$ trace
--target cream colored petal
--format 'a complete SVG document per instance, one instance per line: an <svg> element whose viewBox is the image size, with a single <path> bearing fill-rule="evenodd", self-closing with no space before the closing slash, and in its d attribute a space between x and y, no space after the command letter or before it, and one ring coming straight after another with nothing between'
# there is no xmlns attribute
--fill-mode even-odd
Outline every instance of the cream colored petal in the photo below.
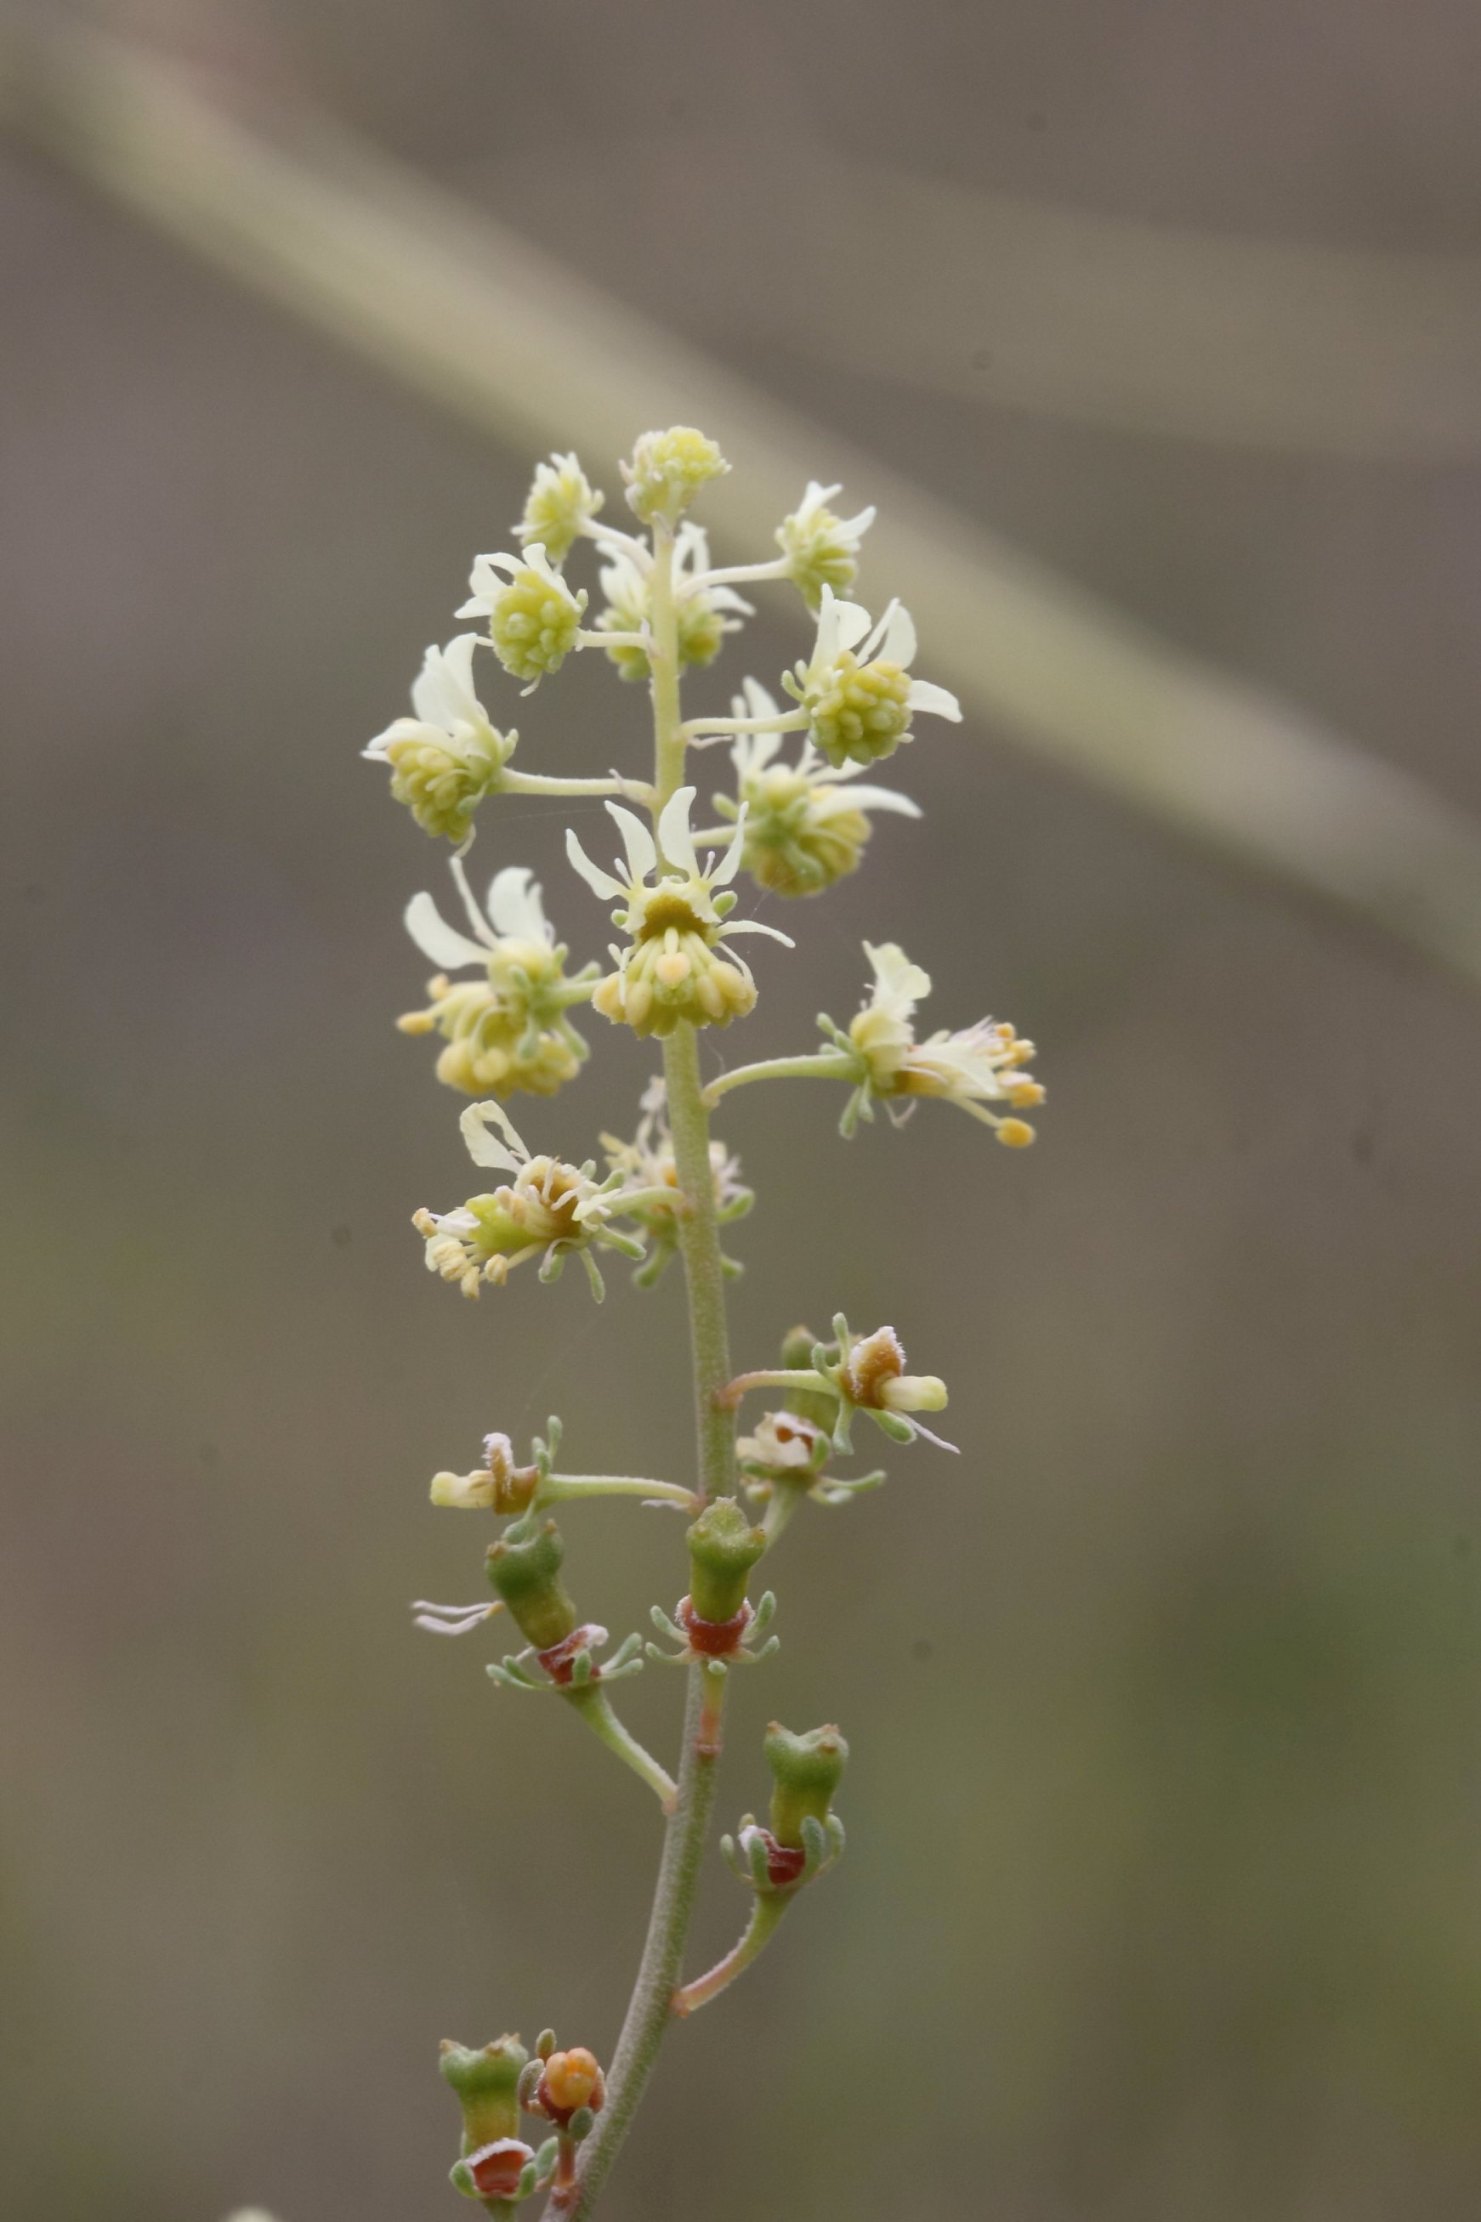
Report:
<svg viewBox="0 0 1481 2222"><path fill-rule="evenodd" d="M487 949L447 924L441 916L430 893L420 892L408 903L404 915L405 928L418 947L440 970L455 970L471 964L484 964L487 956Z"/></svg>
<svg viewBox="0 0 1481 2222"><path fill-rule="evenodd" d="M460 1116L459 1126L470 1155L479 1166L518 1173L530 1154L501 1105L491 1099L470 1104ZM490 1124L498 1128L498 1135L489 1131Z"/></svg>

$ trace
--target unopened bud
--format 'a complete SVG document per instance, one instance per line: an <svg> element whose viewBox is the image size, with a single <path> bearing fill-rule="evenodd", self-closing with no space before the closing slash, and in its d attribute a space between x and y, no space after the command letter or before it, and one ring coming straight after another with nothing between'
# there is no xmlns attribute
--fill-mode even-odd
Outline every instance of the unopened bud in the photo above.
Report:
<svg viewBox="0 0 1481 2222"><path fill-rule="evenodd" d="M767 1731L764 1748L774 1781L770 1815L772 1832L780 1846L796 1849L803 1847L803 1821L810 1817L826 1827L833 1795L842 1777L849 1749L837 1726L829 1725L798 1735L773 1721Z"/></svg>
<svg viewBox="0 0 1481 2222"><path fill-rule="evenodd" d="M706 485L731 469L715 442L693 427L678 426L642 435L636 443L631 463L622 465L629 505L642 522L650 525L661 518L673 524Z"/></svg>

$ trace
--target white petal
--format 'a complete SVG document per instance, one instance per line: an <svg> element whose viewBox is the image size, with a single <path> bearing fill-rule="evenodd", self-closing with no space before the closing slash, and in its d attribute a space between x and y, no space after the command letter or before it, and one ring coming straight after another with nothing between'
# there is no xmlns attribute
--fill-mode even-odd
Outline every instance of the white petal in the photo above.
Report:
<svg viewBox="0 0 1481 2222"><path fill-rule="evenodd" d="M540 887L527 867L511 866L503 869L494 876L488 892L487 907L489 917L499 934L529 941L551 941L553 937L544 915Z"/></svg>
<svg viewBox="0 0 1481 2222"><path fill-rule="evenodd" d="M838 796L839 807L892 812L916 818L922 815L920 806L907 796L898 792L867 785L850 785Z"/></svg>
<svg viewBox="0 0 1481 2222"><path fill-rule="evenodd" d="M440 969L449 970L486 962L487 950L445 923L429 893L421 892L410 900L404 914L404 923L407 931L420 950Z"/></svg>
<svg viewBox="0 0 1481 2222"><path fill-rule="evenodd" d="M692 877L699 877L699 867L691 835L690 814L696 791L691 785L677 789L660 814L657 830L663 856L675 869Z"/></svg>
<svg viewBox="0 0 1481 2222"><path fill-rule="evenodd" d="M921 680L912 680L907 696L907 708L943 717L953 722L960 722L962 715L960 703L953 693L932 683Z"/></svg>
<svg viewBox="0 0 1481 2222"><path fill-rule="evenodd" d="M718 864L712 859L706 876L712 886L724 886L734 879L740 865L744 831L749 805L742 802L738 811L732 836Z"/></svg>
<svg viewBox="0 0 1481 2222"><path fill-rule="evenodd" d="M611 875L593 864L583 849L573 829L567 828L566 849L569 862L600 900L612 900L622 895L625 891L621 883Z"/></svg>
<svg viewBox="0 0 1481 2222"><path fill-rule="evenodd" d="M854 648L869 631L871 621L867 610L861 605L845 601L834 601L835 637L838 649L846 650ZM825 585L824 594L829 595L831 591Z"/></svg>
<svg viewBox="0 0 1481 2222"><path fill-rule="evenodd" d="M434 643L426 649L421 669L412 684L411 699L416 718L426 724L437 727L445 734L451 733L455 722L442 681L442 650Z"/></svg>
<svg viewBox="0 0 1481 2222"><path fill-rule="evenodd" d="M929 975L909 960L900 946L892 943L875 946L865 942L864 947L876 976L872 999L874 1006L893 1010L902 1016L908 1015L918 1002L929 994L931 985Z"/></svg>
<svg viewBox="0 0 1481 2222"><path fill-rule="evenodd" d="M463 864L461 851L455 851L449 859L449 870L476 940L487 949L493 946L495 938L486 915L480 910L471 890Z"/></svg>
<svg viewBox="0 0 1481 2222"><path fill-rule="evenodd" d="M916 629L908 611L896 602L887 613L882 646L878 652L886 660L905 668L910 666L917 651Z"/></svg>
<svg viewBox="0 0 1481 2222"><path fill-rule="evenodd" d="M783 931L765 922L752 920L736 920L721 928L722 935L727 937L742 933L759 933L775 939L790 948L796 946L795 941Z"/></svg>
<svg viewBox="0 0 1481 2222"><path fill-rule="evenodd" d="M610 801L606 807L621 833L632 883L641 882L655 869L658 859L653 837L647 826L631 812Z"/></svg>
<svg viewBox="0 0 1481 2222"><path fill-rule="evenodd" d="M530 1154L501 1105L491 1099L470 1104L460 1116L460 1129L471 1157L479 1166L518 1173ZM498 1127L504 1139L488 1131L490 1123Z"/></svg>
<svg viewBox="0 0 1481 2222"><path fill-rule="evenodd" d="M373 739L360 753L365 757L380 761L385 760L389 744L404 739L438 740L447 738L439 729L429 727L415 719L402 717L397 719Z"/></svg>
<svg viewBox="0 0 1481 2222"><path fill-rule="evenodd" d="M742 681L743 695L732 700L732 710L737 717L770 718L782 715L778 702L771 693L753 677L748 677Z"/></svg>

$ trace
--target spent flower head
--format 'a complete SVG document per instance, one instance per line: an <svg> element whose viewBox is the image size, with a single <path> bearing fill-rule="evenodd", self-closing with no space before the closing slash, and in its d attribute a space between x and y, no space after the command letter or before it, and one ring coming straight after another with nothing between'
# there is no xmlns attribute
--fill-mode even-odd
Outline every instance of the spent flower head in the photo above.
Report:
<svg viewBox="0 0 1481 2222"><path fill-rule="evenodd" d="M424 831L459 843L468 837L476 804L496 790L517 742L517 732L501 733L494 728L472 684L472 662L477 636L463 633L445 647L429 646L412 689L413 716L396 719L361 752L368 759L389 764L393 799L407 806Z"/></svg>
<svg viewBox="0 0 1481 2222"><path fill-rule="evenodd" d="M754 1008L757 990L749 969L740 959L718 953L719 943L743 932L764 933L791 946L789 937L758 921L727 921L736 899L728 887L741 862L743 822L720 857L699 863L689 825L695 789L683 786L671 797L658 818L657 837L631 812L612 802L607 805L625 844L626 878L617 877L593 864L570 829L566 844L572 865L600 899L619 901L612 918L631 938L627 947L611 949L616 970L599 982L591 997L595 1008L615 1022L628 1024L637 1034L667 1036L681 1023L723 1026Z"/></svg>
<svg viewBox="0 0 1481 2222"><path fill-rule="evenodd" d="M487 621L495 654L511 676L527 682L524 691L531 694L542 678L555 671L576 646L588 597L584 589L575 594L549 560L544 546L532 541L520 557L507 554L478 555L470 577L470 597L457 612L458 617L482 616Z"/></svg>
<svg viewBox="0 0 1481 2222"><path fill-rule="evenodd" d="M458 858L451 869L473 936L446 924L429 893L415 895L404 914L408 933L427 957L445 968L428 983L429 1008L403 1015L397 1023L406 1034L438 1033L446 1043L435 1066L439 1080L470 1095L551 1094L576 1075L589 1050L566 1016L570 1007L588 999L597 968L591 964L573 977L566 976L567 947L558 943L544 913L539 886L525 867L507 866L493 877L483 912L474 901ZM449 971L477 967L482 978L452 982Z"/></svg>
<svg viewBox="0 0 1481 2222"><path fill-rule="evenodd" d="M895 944L864 944L875 976L872 991L845 1034L828 1019L820 1022L835 1045L852 1059L857 1086L844 1115L844 1131L850 1133L860 1117L869 1118L876 1098L908 1108L918 1097L937 1097L953 1103L993 1129L999 1141L1010 1147L1025 1147L1034 1140L1034 1130L1015 1113L1042 1103L1046 1091L1024 1068L1035 1055L1034 1043L1019 1038L1010 1023L986 1019L958 1032L941 1031L917 1042L913 1023L916 1006L931 990L930 977ZM988 1108L995 1103L1008 1107L1006 1113Z"/></svg>
<svg viewBox="0 0 1481 2222"><path fill-rule="evenodd" d="M917 710L960 721L958 700L944 688L909 676L917 645L915 627L906 609L893 601L873 628L867 611L857 604L838 600L826 584L821 591L818 624L812 657L782 676L782 686L808 714L810 739L834 767L851 760L864 766L890 754L911 736L911 717Z"/></svg>

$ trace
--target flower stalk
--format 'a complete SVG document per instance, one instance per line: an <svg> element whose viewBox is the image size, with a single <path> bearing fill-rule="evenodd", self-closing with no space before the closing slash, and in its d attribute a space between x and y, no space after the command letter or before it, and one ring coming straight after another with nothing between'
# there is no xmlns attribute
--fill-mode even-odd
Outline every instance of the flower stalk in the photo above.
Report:
<svg viewBox="0 0 1481 2222"><path fill-rule="evenodd" d="M598 1259L627 1258L639 1289L682 1261L695 1450L693 1475L677 1481L559 1467L560 1419L519 1459L509 1434L490 1431L474 1470L433 1475L432 1503L504 1522L485 1556L494 1602L415 1605L420 1628L475 1637L503 1612L526 1646L485 1669L496 1689L554 1695L659 1799L665 1824L646 1936L610 2068L582 2045L562 2053L547 2030L530 2058L514 2036L476 2053L449 2047L443 2071L464 2102L464 2143L451 2182L504 2222L540 2194L548 2222L585 2222L603 2193L671 2027L720 1995L762 1953L794 1899L838 1861L844 1832L831 1804L848 1752L836 1726L797 1735L773 1721L764 1745L774 1784L767 1826L748 1815L720 1848L753 1898L742 1937L718 1964L685 1982L684 1959L713 1813L730 1683L776 1654L775 1593L748 1594L760 1564L804 1502L842 1507L885 1478L839 1472L860 1414L896 1445L936 1438L920 1418L948 1401L938 1376L910 1374L893 1327L856 1334L838 1313L830 1342L793 1327L774 1366L732 1370L722 1234L755 1201L710 1115L727 1094L756 1079L833 1078L849 1087L843 1129L921 1094L956 1102L1010 1143L1033 1137L1016 1113L1044 1094L1023 1068L1033 1049L1001 1022L917 1040L912 1014L931 983L894 943L866 949L876 985L847 1031L823 1018L821 1048L742 1064L705 1085L698 1031L747 1019L761 992L733 937L788 934L737 911L741 883L786 900L820 895L866 860L876 815L919 816L910 797L859 775L910 741L916 713L956 719L955 698L911 673L917 633L893 602L877 624L849 596L872 509L841 517L816 481L775 532L781 557L716 572L689 507L730 465L703 432L681 425L641 436L621 474L639 535L599 521L606 499L571 453L538 465L511 552L476 557L462 616L487 628L427 651L411 706L365 753L390 769L392 795L432 839L449 841L458 925L422 892L404 914L410 938L438 970L401 1030L440 1038L435 1077L470 1098L459 1121L468 1156L493 1185L448 1209L415 1212L429 1270L471 1299L503 1288L523 1263L547 1283L578 1257L598 1300L606 1289ZM578 651L595 649L650 696L652 777L555 778L511 761L520 736L494 726L473 671L489 655L532 696ZM610 871L566 828L567 858L621 932L610 965L571 959L528 869L505 863L479 902L462 868L480 814L532 796L603 800L623 847ZM688 1587L672 1608L650 1607L658 1642L630 1633L608 1654L608 1629L581 1617L566 1584L567 1543L554 1517L604 1497L687 1513ZM607 1171L527 1144L504 1106L512 1094L544 1099L580 1079L591 1047L572 1021L577 1010L661 1043L662 1075L643 1095L636 1131L599 1134ZM726 716L683 717L681 673L707 666L751 611L735 584L783 583L816 619L812 652L778 680L791 708L749 676ZM610 1703L611 1685L651 1663L678 1668L686 1683L680 1750L673 1773L633 1737ZM733 787L714 796L716 828L697 838L688 750L728 736ZM594 622L565 562L593 546L602 560ZM737 1443L737 1412L748 1393L767 1390L786 1399ZM554 2130L536 2148L520 2132L525 2114Z"/></svg>

